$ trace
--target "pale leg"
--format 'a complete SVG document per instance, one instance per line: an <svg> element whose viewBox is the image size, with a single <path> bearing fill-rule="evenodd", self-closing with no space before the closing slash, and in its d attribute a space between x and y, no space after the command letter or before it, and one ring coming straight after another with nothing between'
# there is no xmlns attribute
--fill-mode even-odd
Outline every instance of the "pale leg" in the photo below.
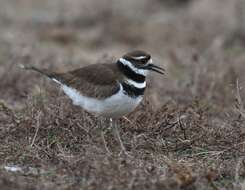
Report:
<svg viewBox="0 0 245 190"><path fill-rule="evenodd" d="M113 120L111 117L110 120L111 125L113 125L113 129L114 133L116 136L120 144L121 150L120 154L121 153L123 153L128 155L128 154L124 145L121 139L119 131L118 126L115 120L113 122Z"/></svg>
<svg viewBox="0 0 245 190"><path fill-rule="evenodd" d="M103 129L103 124L105 124L104 120L101 119L100 121L101 127L100 125L101 129L101 137L106 151L108 155L112 155L112 154L107 145L107 143L105 139L105 135L106 131L105 133Z"/></svg>

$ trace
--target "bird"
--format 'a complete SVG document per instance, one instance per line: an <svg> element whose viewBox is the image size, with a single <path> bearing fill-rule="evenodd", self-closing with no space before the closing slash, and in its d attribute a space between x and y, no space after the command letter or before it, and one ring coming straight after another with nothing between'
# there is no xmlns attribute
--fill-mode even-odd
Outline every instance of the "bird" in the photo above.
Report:
<svg viewBox="0 0 245 190"><path fill-rule="evenodd" d="M143 98L146 87L146 78L150 70L158 73L164 75L165 69L154 64L150 54L141 50L134 50L125 54L115 61L111 61L106 63L100 63L100 62L66 72L60 73L48 70L49 69L41 69L34 66L20 65L21 68L38 72L46 76L58 84L67 96L72 100L73 104L81 107L88 112L100 116L111 119L110 120L122 117L131 112L139 105ZM123 151L125 149L118 133L118 137Z"/></svg>

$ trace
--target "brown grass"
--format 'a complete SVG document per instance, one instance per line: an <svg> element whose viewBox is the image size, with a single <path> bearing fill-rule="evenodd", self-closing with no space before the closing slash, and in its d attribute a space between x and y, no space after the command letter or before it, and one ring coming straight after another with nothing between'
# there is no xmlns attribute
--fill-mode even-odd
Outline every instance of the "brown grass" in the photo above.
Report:
<svg viewBox="0 0 245 190"><path fill-rule="evenodd" d="M155 0L151 2L138 0L132 1L118 1L104 0L99 3L95 0L50 1L35 1L23 0L21 4L16 1L1 2L0 13L0 137L0 189L73 189L192 189L229 190L245 189L245 164L244 159L245 147L244 72L244 21L243 1L216 0L210 1L203 0L179 2ZM165 77L150 75L148 83L148 87L144 101L135 111L127 116L128 120L122 118L118 121L121 137L129 155L120 154L120 144L105 119L96 117L73 105L69 99L50 81L35 73L20 70L16 64L33 64L39 67L62 71L97 62L101 59L114 59L129 50L136 48L143 49L150 52L157 63L164 66L167 72ZM19 170L14 172L5 166L17 166Z"/></svg>

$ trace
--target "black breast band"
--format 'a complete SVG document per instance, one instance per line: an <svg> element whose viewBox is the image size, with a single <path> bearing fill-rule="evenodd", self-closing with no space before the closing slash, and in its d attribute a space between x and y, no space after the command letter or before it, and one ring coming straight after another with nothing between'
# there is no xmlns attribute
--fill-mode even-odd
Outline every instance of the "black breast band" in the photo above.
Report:
<svg viewBox="0 0 245 190"><path fill-rule="evenodd" d="M135 97L142 96L144 94L145 88L138 88L125 82L124 82L122 83L121 83L125 94L129 95L127 96Z"/></svg>

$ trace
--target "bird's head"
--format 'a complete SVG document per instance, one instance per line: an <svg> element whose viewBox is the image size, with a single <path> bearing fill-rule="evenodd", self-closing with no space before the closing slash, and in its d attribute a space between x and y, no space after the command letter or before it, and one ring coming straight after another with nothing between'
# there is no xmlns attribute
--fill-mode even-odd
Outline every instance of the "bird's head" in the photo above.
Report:
<svg viewBox="0 0 245 190"><path fill-rule="evenodd" d="M120 62L126 66L127 66L133 70L137 73L145 75L147 74L147 71L154 71L161 74L164 74L165 69L154 64L153 63L151 56L151 55L143 51L139 50L135 50L127 53L121 58L119 60Z"/></svg>

